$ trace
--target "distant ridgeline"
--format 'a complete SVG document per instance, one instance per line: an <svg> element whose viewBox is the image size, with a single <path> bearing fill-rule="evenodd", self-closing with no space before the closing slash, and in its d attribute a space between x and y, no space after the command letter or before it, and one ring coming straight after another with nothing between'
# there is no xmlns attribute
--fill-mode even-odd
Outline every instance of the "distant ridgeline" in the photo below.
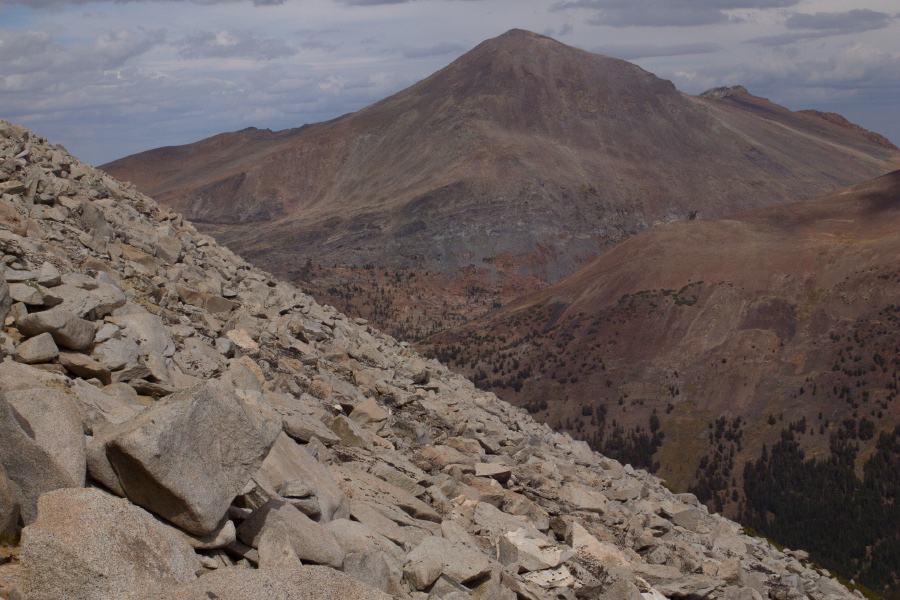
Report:
<svg viewBox="0 0 900 600"><path fill-rule="evenodd" d="M831 439L831 455L826 459L806 458L795 436L795 428L783 429L781 440L769 450L764 447L762 456L756 461L747 461L744 471L745 502L740 519L742 523L790 547L804 547L824 567L850 577L889 598L900 598L898 579L900 570L900 426L895 427L891 433L879 433L875 453L863 462L861 479L853 469L858 457L858 440L872 439L873 423L864 418L858 423L853 419L846 419Z"/></svg>

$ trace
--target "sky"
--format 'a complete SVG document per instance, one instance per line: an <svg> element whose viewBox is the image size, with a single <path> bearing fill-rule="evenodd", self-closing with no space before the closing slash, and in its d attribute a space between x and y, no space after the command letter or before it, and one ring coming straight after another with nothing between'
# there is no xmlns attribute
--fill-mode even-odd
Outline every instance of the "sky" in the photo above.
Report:
<svg viewBox="0 0 900 600"><path fill-rule="evenodd" d="M749 91L795 110L810 108L837 113L900 144L900 2L894 0L637 0L0 0L0 118L29 128L94 166L147 149L190 143L218 133L252 127L279 130L330 119L357 110L425 78L485 40L515 27L534 31L579 48L631 61L693 95L718 86L744 85Z"/></svg>

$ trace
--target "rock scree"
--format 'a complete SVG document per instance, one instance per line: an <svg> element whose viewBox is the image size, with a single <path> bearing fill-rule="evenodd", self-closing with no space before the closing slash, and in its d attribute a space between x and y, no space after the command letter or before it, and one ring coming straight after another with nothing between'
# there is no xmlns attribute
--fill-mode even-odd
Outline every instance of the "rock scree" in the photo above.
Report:
<svg viewBox="0 0 900 600"><path fill-rule="evenodd" d="M357 319L348 318L250 265L129 185L116 181L24 128L0 121L0 318L0 533L5 541L20 539L20 560L0 565L0 596L29 600L126 599L314 600L327 598L497 600L709 598L834 600L859 596L806 561L806 553L778 549L717 514L711 514L689 494L673 494L650 474L604 457L545 425Z"/></svg>

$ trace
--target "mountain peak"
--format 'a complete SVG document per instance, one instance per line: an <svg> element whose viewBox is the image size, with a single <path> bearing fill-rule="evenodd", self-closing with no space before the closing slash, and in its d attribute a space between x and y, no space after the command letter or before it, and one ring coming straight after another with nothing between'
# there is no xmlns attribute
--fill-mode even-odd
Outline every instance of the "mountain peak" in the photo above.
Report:
<svg viewBox="0 0 900 600"><path fill-rule="evenodd" d="M719 99L731 96L744 95L751 95L743 85L737 85L735 86L723 86L710 89L700 94L700 97L715 99Z"/></svg>

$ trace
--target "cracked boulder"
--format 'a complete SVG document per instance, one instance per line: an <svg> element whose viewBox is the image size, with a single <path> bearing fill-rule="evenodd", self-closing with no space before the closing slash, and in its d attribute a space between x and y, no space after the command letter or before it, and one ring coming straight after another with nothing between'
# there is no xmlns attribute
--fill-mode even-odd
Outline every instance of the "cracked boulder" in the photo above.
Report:
<svg viewBox="0 0 900 600"><path fill-rule="evenodd" d="M88 461L91 475L110 489L193 534L203 536L215 530L227 512L229 505L260 466L280 432L280 419L269 409L239 398L231 389L217 380L188 388L171 395L123 423L106 428L89 444Z"/></svg>

